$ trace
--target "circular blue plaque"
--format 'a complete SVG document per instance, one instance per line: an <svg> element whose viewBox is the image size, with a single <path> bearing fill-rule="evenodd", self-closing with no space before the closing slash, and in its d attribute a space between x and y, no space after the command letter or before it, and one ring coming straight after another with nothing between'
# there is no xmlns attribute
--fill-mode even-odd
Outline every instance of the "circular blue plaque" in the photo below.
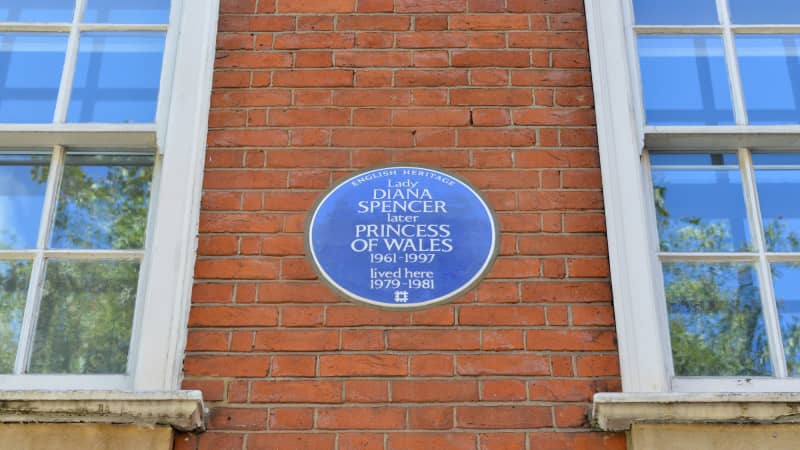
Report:
<svg viewBox="0 0 800 450"><path fill-rule="evenodd" d="M452 300L474 287L491 266L497 254L498 229L493 211L478 192L458 177L438 170L411 166L389 166L361 172L338 183L317 202L308 219L305 236L308 257L321 279L347 298L374 306L391 309L417 309Z"/></svg>

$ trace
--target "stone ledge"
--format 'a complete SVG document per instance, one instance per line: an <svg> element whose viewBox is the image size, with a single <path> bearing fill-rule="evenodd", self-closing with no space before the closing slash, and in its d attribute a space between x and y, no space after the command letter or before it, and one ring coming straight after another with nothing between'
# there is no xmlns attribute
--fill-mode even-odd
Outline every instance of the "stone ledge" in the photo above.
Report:
<svg viewBox="0 0 800 450"><path fill-rule="evenodd" d="M205 427L205 410L201 391L145 392L131 392L82 390L80 391L0 391L0 423L122 423L146 426L167 425L182 431L202 431Z"/></svg>
<svg viewBox="0 0 800 450"><path fill-rule="evenodd" d="M680 393L595 393L592 411L592 421L595 426L605 431L625 431L630 429L632 424L722 424L726 423L775 424L800 423L800 393L704 393L700 394Z"/></svg>

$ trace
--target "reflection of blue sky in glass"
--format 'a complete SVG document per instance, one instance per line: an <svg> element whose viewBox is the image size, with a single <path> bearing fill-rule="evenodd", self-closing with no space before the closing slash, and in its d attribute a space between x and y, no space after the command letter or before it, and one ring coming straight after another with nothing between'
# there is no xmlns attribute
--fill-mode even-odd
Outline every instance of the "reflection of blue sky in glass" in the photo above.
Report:
<svg viewBox="0 0 800 450"><path fill-rule="evenodd" d="M0 261L0 373L12 373L23 316L30 273L32 264L28 261Z"/></svg>
<svg viewBox="0 0 800 450"><path fill-rule="evenodd" d="M800 375L800 268L797 263L778 263L771 266L775 293L782 333L783 342L790 374L794 376Z"/></svg>
<svg viewBox="0 0 800 450"><path fill-rule="evenodd" d="M737 375L770 375L771 365L768 357L766 332L763 319L758 280L754 267L746 263L663 263L663 271L676 375L732 376Z"/></svg>
<svg viewBox="0 0 800 450"><path fill-rule="evenodd" d="M765 231L768 251L800 251L800 203L786 199L800 199L800 165L793 168L780 169L776 168L769 169L759 168L759 163L754 154L755 174L755 179L758 192L760 208ZM761 160L769 159L767 154L762 156ZM792 155L796 159L798 155Z"/></svg>
<svg viewBox="0 0 800 450"><path fill-rule="evenodd" d="M0 0L0 22L71 22L73 18L73 12L75 4L75 0Z"/></svg>
<svg viewBox="0 0 800 450"><path fill-rule="evenodd" d="M648 125L710 125L733 124L734 120L722 41L720 36L696 35L643 35L638 37L638 48L642 78L645 111Z"/></svg>
<svg viewBox="0 0 800 450"><path fill-rule="evenodd" d="M80 47L67 121L74 122L154 123L160 78L165 35L161 32L87 32L81 34Z"/></svg>
<svg viewBox="0 0 800 450"><path fill-rule="evenodd" d="M800 170L800 153L752 153L752 159L755 166L774 165L796 165Z"/></svg>
<svg viewBox="0 0 800 450"><path fill-rule="evenodd" d="M0 249L32 249L36 247L37 237L46 187L46 177L49 157L45 156L0 155ZM41 171L40 180L34 176L37 171Z"/></svg>
<svg viewBox="0 0 800 450"><path fill-rule="evenodd" d="M749 0L729 0L732 22L735 24L800 24L800 9L797 0L761 0L757 1Z"/></svg>
<svg viewBox="0 0 800 450"><path fill-rule="evenodd" d="M706 153L671 153L653 152L649 155L651 166L718 166L723 165L738 166L738 156L734 153L716 153L712 154Z"/></svg>
<svg viewBox="0 0 800 450"><path fill-rule="evenodd" d="M2 32L0 36L0 123L52 123L65 55L68 34L60 33L14 33Z"/></svg>
<svg viewBox="0 0 800 450"><path fill-rule="evenodd" d="M634 0L635 20L638 25L684 25L719 24L715 0Z"/></svg>
<svg viewBox="0 0 800 450"><path fill-rule="evenodd" d="M800 124L800 35L737 35L736 40L736 48L740 69L744 93L750 124ZM794 5L795 10L800 11L800 5Z"/></svg>
<svg viewBox="0 0 800 450"><path fill-rule="evenodd" d="M83 17L83 23L151 24L167 24L169 18L170 0L88 0ZM0 0L0 22L72 22L75 5L75 0Z"/></svg>
<svg viewBox="0 0 800 450"><path fill-rule="evenodd" d="M143 248L152 173L153 158L149 156L124 156L68 155L57 203L55 220L50 241L53 248L134 249Z"/></svg>
<svg viewBox="0 0 800 450"><path fill-rule="evenodd" d="M714 168L711 164L703 164L697 161L697 165L680 164L680 157L658 156L653 154L650 160L653 164L652 175L658 219L658 229L661 249L665 251L743 251L750 247L750 237L740 175L737 169ZM706 155L695 155L710 162L714 160L718 165L736 162L728 160L722 155ZM686 165L687 169L679 167L659 168L658 164Z"/></svg>
<svg viewBox="0 0 800 450"><path fill-rule="evenodd" d="M168 24L170 0L88 0L83 22L88 23L155 24Z"/></svg>

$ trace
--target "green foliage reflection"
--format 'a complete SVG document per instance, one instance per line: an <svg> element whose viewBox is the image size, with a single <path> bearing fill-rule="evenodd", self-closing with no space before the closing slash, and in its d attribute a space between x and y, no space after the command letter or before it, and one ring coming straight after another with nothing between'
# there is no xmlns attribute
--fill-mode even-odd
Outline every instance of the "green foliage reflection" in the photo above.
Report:
<svg viewBox="0 0 800 450"><path fill-rule="evenodd" d="M11 373L13 369L24 310L27 290L32 264L27 261L0 261L0 373Z"/></svg>
<svg viewBox="0 0 800 450"><path fill-rule="evenodd" d="M769 375L771 371L768 348L756 275L752 265L744 263L666 263L663 264L675 374L684 376Z"/></svg>
<svg viewBox="0 0 800 450"><path fill-rule="evenodd" d="M44 289L37 326L30 369L31 373L125 373L126 363L135 303L139 263L127 261L80 261L50 260L48 264Z"/></svg>
<svg viewBox="0 0 800 450"><path fill-rule="evenodd" d="M674 368L677 376L766 376L772 374L757 275L754 266L748 263L674 263L663 263L663 268ZM661 251L676 249L693 252L730 251L753 252L749 245L734 249L729 246L734 240L727 222L685 217L674 217L667 208L668 187L656 185L653 190L659 228L670 232L661 234ZM781 313L781 331L790 374L800 373L800 317ZM768 251L800 251L800 238L779 218L763 224ZM778 296L778 311L783 310L787 300ZM781 277L781 271L773 266L772 274L774 279Z"/></svg>
<svg viewBox="0 0 800 450"><path fill-rule="evenodd" d="M144 242L148 204L152 174L152 157L143 156L116 156L75 155L68 156L64 170L50 245L56 248L108 249L136 249L144 247Z"/></svg>
<svg viewBox="0 0 800 450"><path fill-rule="evenodd" d="M47 261L41 304L37 322L29 371L33 373L122 373L126 372L139 272L139 262L123 260L74 260L58 259ZM153 167L153 157L143 156L67 155L49 245L54 248L89 249L140 249L144 247L145 231ZM13 362L30 274L30 263L23 271L18 264L5 271L0 261L0 373L9 373L13 367ZM30 168L30 179L36 184L47 183L47 165Z"/></svg>

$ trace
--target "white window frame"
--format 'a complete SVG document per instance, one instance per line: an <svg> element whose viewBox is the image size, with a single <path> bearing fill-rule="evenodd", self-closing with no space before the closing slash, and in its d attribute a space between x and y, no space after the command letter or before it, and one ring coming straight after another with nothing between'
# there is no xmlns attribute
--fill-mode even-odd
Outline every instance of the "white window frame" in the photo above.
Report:
<svg viewBox="0 0 800 450"><path fill-rule="evenodd" d="M714 392L800 392L800 378L718 377L674 377L664 287L658 258L659 247L649 170L644 149L707 150L735 150L742 156L751 146L763 150L800 150L800 126L746 126L746 109L738 78L737 59L726 58L732 86L736 125L707 127L703 126L645 126L641 86L634 30L632 0L585 0L605 206L611 275L623 391L627 393ZM727 53L733 56L733 28L750 33L782 32L800 33L798 26L754 27L732 27L727 17L727 8L723 8L721 25L679 28L722 34ZM675 33L677 28L668 26L639 27L648 33ZM718 7L727 1L717 0Z"/></svg>
<svg viewBox="0 0 800 450"><path fill-rule="evenodd" d="M77 390L176 391L180 386L197 241L197 235L219 5L219 0L172 0L169 27L161 25L116 25L65 23L0 23L1 31L58 31L71 32L53 124L0 124L0 146L14 149L54 147L52 167L57 167L66 147L96 148L108 151L107 147L140 150L155 157L154 181L148 215L147 238L144 251L122 252L141 260L139 285L126 373L118 375L92 375L28 374L0 375L0 390ZM66 115L71 77L76 60L79 31L112 30L167 31L156 117L154 124L86 124L64 123ZM52 192L56 173L52 173L47 187L50 204L56 194ZM90 254L72 256L99 257L103 251ZM85 8L86 0L77 0L77 8ZM28 302L26 308L37 306Z"/></svg>

